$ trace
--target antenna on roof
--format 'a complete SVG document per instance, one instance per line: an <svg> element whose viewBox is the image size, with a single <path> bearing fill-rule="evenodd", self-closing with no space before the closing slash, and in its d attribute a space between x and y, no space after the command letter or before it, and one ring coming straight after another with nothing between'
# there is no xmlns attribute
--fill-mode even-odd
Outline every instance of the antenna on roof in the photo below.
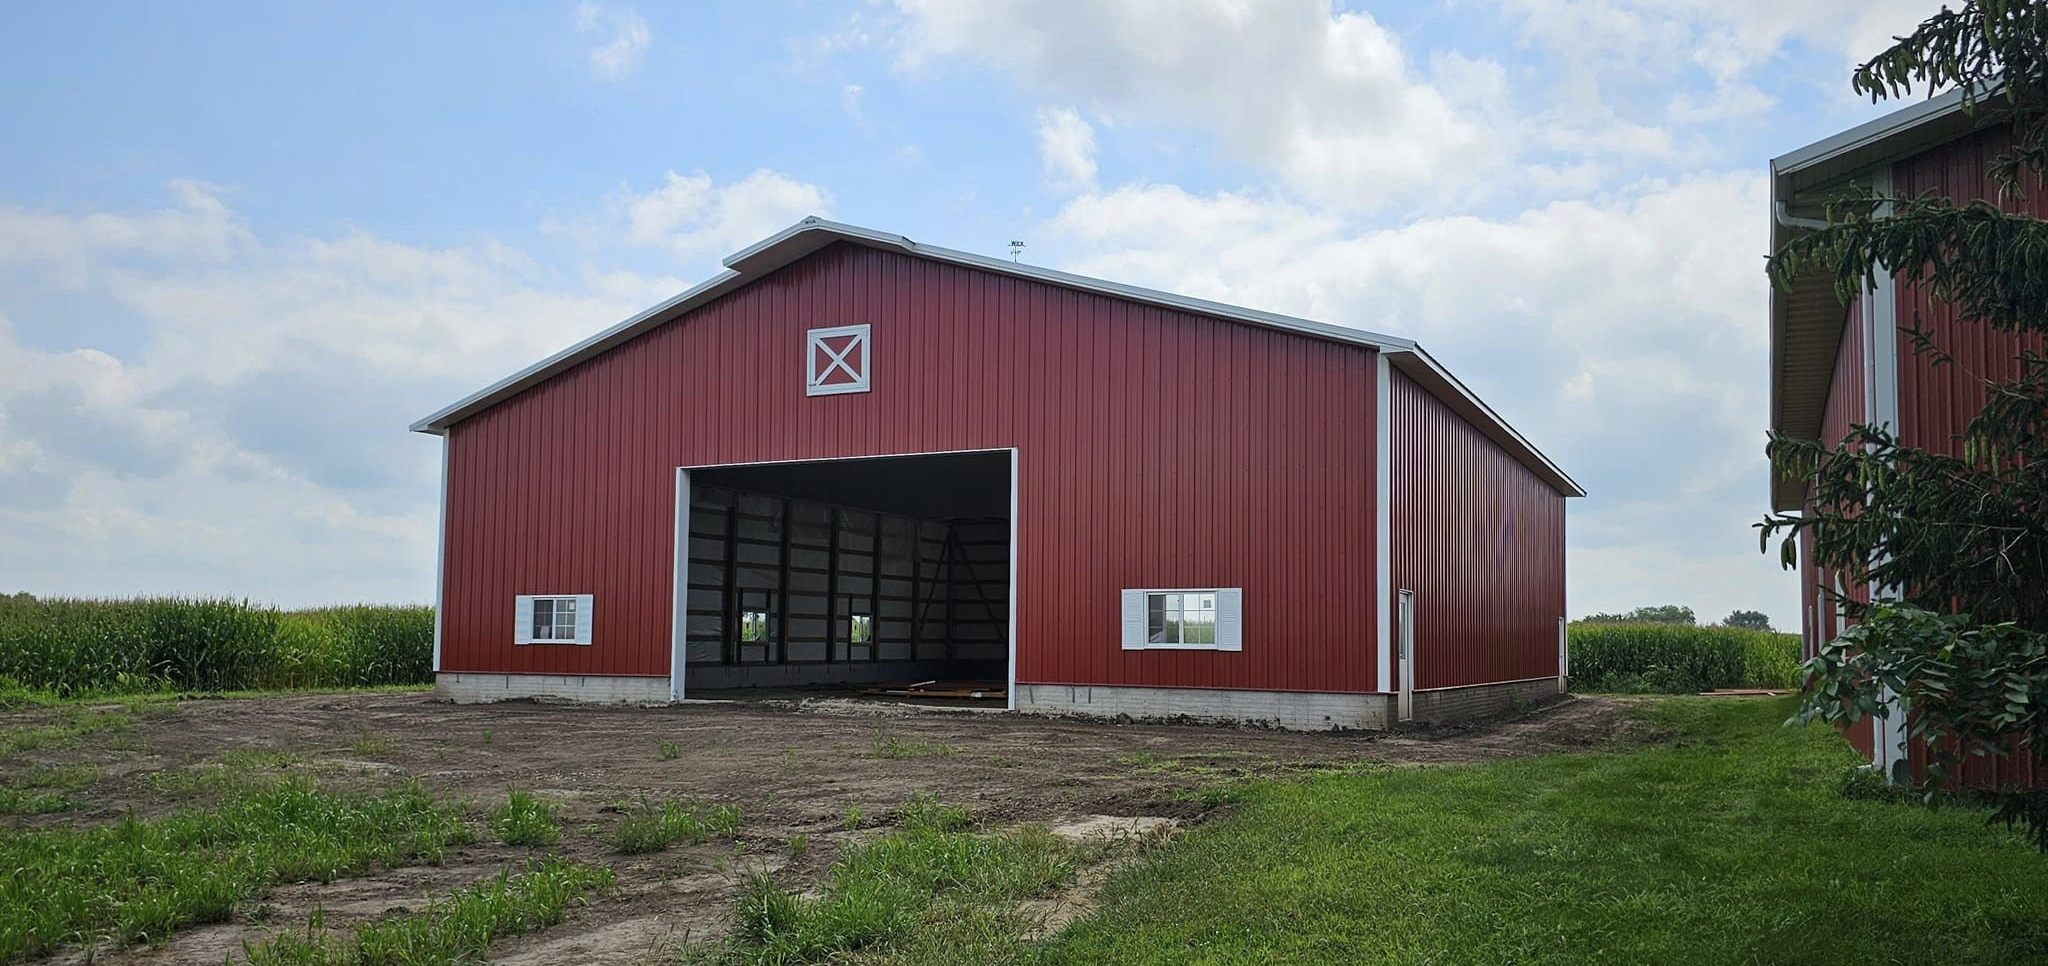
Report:
<svg viewBox="0 0 2048 966"><path fill-rule="evenodd" d="M1020 253L1026 246L1025 242L1018 240L1011 240L1008 245L1013 263L1018 262Z"/></svg>

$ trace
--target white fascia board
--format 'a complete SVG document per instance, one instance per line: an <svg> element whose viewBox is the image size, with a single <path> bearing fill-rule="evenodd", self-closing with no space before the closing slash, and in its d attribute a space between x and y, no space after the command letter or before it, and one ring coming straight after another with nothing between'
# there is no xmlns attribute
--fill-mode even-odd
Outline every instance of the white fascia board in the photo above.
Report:
<svg viewBox="0 0 2048 966"><path fill-rule="evenodd" d="M1568 497L1585 497L1584 489L1426 352L1417 346L1411 349L1385 351L1388 361L1477 428L1560 493Z"/></svg>
<svg viewBox="0 0 2048 966"><path fill-rule="evenodd" d="M1863 150L1881 148L1884 142L1903 135L1920 126L1959 112L1963 109L1964 89L1956 88L1781 155L1771 161L1772 174L1782 177Z"/></svg>
<svg viewBox="0 0 2048 966"><path fill-rule="evenodd" d="M1444 399L1567 496L1584 496L1583 489L1410 340L1358 329L1220 303L918 243L900 235L809 217L725 258L724 274L628 319L411 424L411 431L440 434L451 424L533 384L745 283L838 241L900 251L921 258L1172 309L1370 347L1383 352L1431 392Z"/></svg>
<svg viewBox="0 0 2048 966"><path fill-rule="evenodd" d="M409 431L439 435L461 415L467 415L469 410L484 408L496 398L540 381L553 372L595 355L638 334L640 329L668 316L709 300L737 286L743 277L728 271L574 344L463 398L411 424Z"/></svg>

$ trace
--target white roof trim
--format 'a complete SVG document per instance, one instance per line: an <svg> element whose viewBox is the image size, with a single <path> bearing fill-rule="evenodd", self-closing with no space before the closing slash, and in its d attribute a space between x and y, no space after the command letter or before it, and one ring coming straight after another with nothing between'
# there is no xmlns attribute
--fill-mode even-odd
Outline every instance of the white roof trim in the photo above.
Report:
<svg viewBox="0 0 2048 966"><path fill-rule="evenodd" d="M1776 175L1790 174L1883 142L1926 123L1962 111L1964 89L1956 88L1784 154L1772 160L1771 169Z"/></svg>
<svg viewBox="0 0 2048 966"><path fill-rule="evenodd" d="M1371 347L1388 354L1389 361L1453 407L1555 488L1571 496L1584 496L1582 488L1459 382L1412 340L1118 283L915 242L900 235L809 217L724 259L724 273L606 329L412 423L411 431L439 435L452 425L566 369L828 245L842 241L899 251L922 258L1178 310Z"/></svg>

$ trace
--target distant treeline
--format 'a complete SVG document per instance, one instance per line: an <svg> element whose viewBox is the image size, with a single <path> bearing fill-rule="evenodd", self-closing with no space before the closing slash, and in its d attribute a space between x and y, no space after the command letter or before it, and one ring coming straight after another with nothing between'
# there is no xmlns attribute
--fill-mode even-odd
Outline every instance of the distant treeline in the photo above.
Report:
<svg viewBox="0 0 2048 966"><path fill-rule="evenodd" d="M1691 693L1724 688L1796 688L1801 681L1800 639L1795 635L1732 627L1632 621L1580 621L1569 626L1571 686L1573 690L1636 693Z"/></svg>
<svg viewBox="0 0 2048 966"><path fill-rule="evenodd" d="M183 598L98 599L40 598L22 594L0 597L0 682L67 696L82 694L346 687L432 683L433 610L429 607L360 605L289 611L227 599Z"/></svg>

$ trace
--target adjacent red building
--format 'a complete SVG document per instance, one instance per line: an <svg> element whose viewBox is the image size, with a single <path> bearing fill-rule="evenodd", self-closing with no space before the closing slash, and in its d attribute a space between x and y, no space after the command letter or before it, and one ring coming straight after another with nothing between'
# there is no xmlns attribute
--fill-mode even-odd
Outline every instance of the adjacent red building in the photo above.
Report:
<svg viewBox="0 0 2048 966"><path fill-rule="evenodd" d="M1774 431L1807 439L1840 441L1854 424L1889 424L1908 445L1960 454L1957 436L1985 401L1982 380L2015 378L2023 350L2044 351L2040 338L2025 339L1958 319L1952 305L1932 299L1918 287L1880 269L1873 285L1843 304L1827 273L1810 273L1788 290L1774 290L1771 306L1771 418ZM1792 152L1772 161L1774 250L1819 223L1828 197L1858 186L1896 197L1942 196L1962 201L1981 200L2048 218L2048 192L2032 189L2024 199L2002 196L1988 173L1988 163L2010 143L2007 129L1985 126L1963 110L1960 92L1951 92ZM1845 622L1839 598L1868 602L1873 589L1817 567L1802 546L1803 641L1808 655L1840 632ZM1919 769L1927 759L1927 748L1909 740L1903 714L1866 720L1847 732L1852 744L1888 775L1901 760ZM2009 758L1968 761L1958 779L1973 786L2048 784L2048 772L2025 750ZM1772 504L1779 511L1803 510L1812 497L1807 480L1773 476ZM1956 364L1938 367L1914 350L1906 331L1918 325Z"/></svg>
<svg viewBox="0 0 2048 966"><path fill-rule="evenodd" d="M1559 692L1564 684L1564 500L1584 491L1413 342L971 255L853 226L808 219L729 258L722 275L418 422L413 429L445 437L445 469L436 664L441 691L462 701L549 694L590 700L664 702L724 689L940 680L987 680L1019 711L1268 721L1296 728L1381 727L1399 719L1455 717Z"/></svg>

